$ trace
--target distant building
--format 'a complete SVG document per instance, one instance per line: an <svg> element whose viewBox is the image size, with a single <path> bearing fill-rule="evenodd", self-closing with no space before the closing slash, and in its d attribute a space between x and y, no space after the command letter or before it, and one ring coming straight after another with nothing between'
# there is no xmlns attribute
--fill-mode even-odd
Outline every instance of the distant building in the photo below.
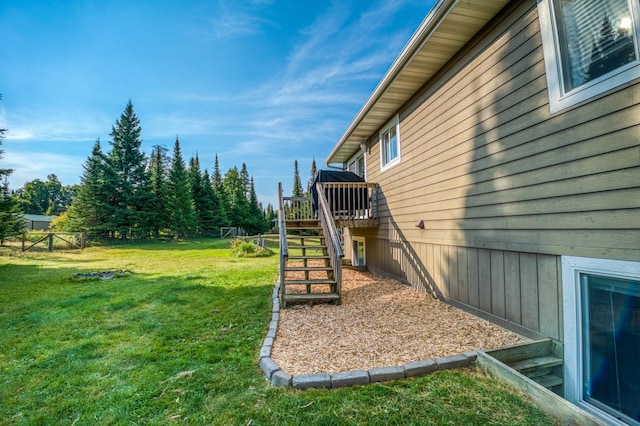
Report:
<svg viewBox="0 0 640 426"><path fill-rule="evenodd" d="M22 216L24 216L25 222L25 229L30 231L33 230L48 230L55 217L51 216L37 215L30 214L26 214Z"/></svg>

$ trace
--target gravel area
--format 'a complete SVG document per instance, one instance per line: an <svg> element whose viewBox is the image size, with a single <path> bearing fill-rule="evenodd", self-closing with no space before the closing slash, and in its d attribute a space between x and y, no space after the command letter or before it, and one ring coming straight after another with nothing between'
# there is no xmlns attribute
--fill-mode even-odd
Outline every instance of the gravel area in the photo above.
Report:
<svg viewBox="0 0 640 426"><path fill-rule="evenodd" d="M293 305L281 310L278 328L271 355L272 359L285 371L293 375L343 372L347 371L400 365L410 362L460 354L481 349L486 349L519 343L523 341L519 336L498 326L439 301L393 279L384 278L371 273L343 269L342 304L338 306L331 304Z"/></svg>

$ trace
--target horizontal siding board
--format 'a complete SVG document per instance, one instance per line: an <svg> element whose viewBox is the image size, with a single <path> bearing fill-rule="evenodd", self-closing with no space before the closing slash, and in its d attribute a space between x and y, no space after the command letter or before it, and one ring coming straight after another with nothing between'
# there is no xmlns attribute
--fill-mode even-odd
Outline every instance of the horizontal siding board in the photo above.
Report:
<svg viewBox="0 0 640 426"><path fill-rule="evenodd" d="M613 101L604 105L583 107L585 119L567 126L566 117L556 117L540 123L531 122L531 110L527 120L519 120L520 130L513 132L504 129L512 124L508 121L501 121L498 127L481 137L476 128L470 129L468 134L448 137L446 145L437 152L417 151L408 156L413 159L397 166L391 176L397 185L404 188L416 181L415 168L411 168L411 161L420 164L419 170L421 180L433 176L445 179L472 173L492 167L500 163L522 159L582 141L586 138L593 139L593 144L606 150L609 141L615 143L617 147L638 147L637 129L640 106L631 103L633 98L627 93L617 93L612 95ZM414 141L405 134L403 124L401 124L402 153L412 150L412 144L427 150L433 142L428 138ZM606 140L596 140L595 137L606 137L607 134L630 129ZM549 106L543 105L539 108L546 111ZM637 85L628 90L636 92ZM448 170L453 170L446 175L441 174ZM431 127L427 126L424 131L430 131ZM512 150L519 146L520 150Z"/></svg>
<svg viewBox="0 0 640 426"><path fill-rule="evenodd" d="M396 196L412 192L424 185L425 194L460 188L475 184L472 193L486 192L487 181L497 189L526 186L535 183L630 167L638 164L640 153L640 147L630 143L638 133L637 127L633 127L633 122L640 114L640 106L623 111L617 123L625 127L609 126L606 120L597 120L585 127L594 130L588 136L582 137L559 135L506 149L499 143L494 144L494 156L489 156L487 152L477 152L464 148L457 157L427 159L410 179L396 180L396 185L401 189ZM603 157L603 155L625 149L629 150L629 158L619 164L614 161L621 161L615 157ZM563 167L566 163L575 161L571 168ZM545 167L544 174L538 171Z"/></svg>
<svg viewBox="0 0 640 426"><path fill-rule="evenodd" d="M398 218L403 217L412 217L414 223L420 219L426 220L478 218L554 214L611 210L614 205L617 210L634 209L639 208L640 188L635 188L615 190L606 190L604 187L602 191L591 193L557 195L553 198L529 199L519 200L497 195L494 203L468 205L465 198L423 204L421 208L414 208L420 205L419 199L414 199L414 204L410 208L394 205L393 216ZM612 186L616 186L615 182L601 182ZM381 206L381 212L385 212L384 206Z"/></svg>

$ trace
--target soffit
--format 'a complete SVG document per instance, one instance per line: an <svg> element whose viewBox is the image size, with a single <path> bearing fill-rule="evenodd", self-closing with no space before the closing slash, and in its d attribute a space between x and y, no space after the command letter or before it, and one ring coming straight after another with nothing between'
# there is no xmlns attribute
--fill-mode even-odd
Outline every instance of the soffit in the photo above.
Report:
<svg viewBox="0 0 640 426"><path fill-rule="evenodd" d="M440 0L435 5L376 87L326 160L326 164L347 162L359 148L360 144L370 138L373 133L390 121L397 111L483 27L507 4L509 0Z"/></svg>

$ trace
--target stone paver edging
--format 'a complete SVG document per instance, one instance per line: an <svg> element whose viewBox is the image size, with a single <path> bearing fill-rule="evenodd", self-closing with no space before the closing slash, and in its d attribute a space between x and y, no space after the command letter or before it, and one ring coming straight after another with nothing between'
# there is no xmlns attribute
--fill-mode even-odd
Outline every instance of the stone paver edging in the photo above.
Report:
<svg viewBox="0 0 640 426"><path fill-rule="evenodd" d="M330 374L314 374L294 376L282 370L271 357L273 342L276 336L280 313L279 292L279 282L274 288L272 295L272 317L267 334L260 351L259 365L267 380L275 386L282 387L290 387L301 390L315 388L324 388L329 389L402 379L425 375L438 370L454 369L467 366L476 361L476 351L451 356L412 362L397 366L374 368L367 370L355 370Z"/></svg>

